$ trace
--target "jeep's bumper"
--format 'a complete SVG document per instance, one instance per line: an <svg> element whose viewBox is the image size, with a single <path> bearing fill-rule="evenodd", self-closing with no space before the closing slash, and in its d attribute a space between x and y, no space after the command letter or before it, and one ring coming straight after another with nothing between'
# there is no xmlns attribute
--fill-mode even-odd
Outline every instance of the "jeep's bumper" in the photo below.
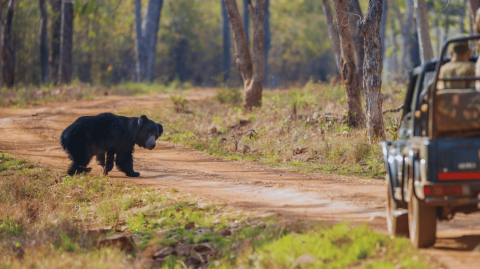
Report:
<svg viewBox="0 0 480 269"><path fill-rule="evenodd" d="M479 196L480 190L480 181L467 181L445 182L417 182L415 184L415 193L418 197L426 202L426 204L434 206L457 206L479 204L480 200Z"/></svg>

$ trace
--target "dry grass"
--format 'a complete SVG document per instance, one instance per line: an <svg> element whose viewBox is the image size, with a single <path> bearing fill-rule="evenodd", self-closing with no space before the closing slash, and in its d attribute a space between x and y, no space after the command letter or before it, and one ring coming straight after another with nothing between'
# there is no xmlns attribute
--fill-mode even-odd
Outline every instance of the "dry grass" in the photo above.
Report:
<svg viewBox="0 0 480 269"><path fill-rule="evenodd" d="M140 83L135 83L131 82L109 87L101 86L93 86L89 84L74 82L69 85L51 86L36 86L32 85L24 86L17 86L11 89L4 88L0 90L0 107L22 108L31 106L42 105L52 102L62 102L76 100L89 100L97 96L116 95L124 96L141 95L163 92L169 92L175 89L187 89L192 87L187 83L183 84L175 81L167 85Z"/></svg>
<svg viewBox="0 0 480 269"><path fill-rule="evenodd" d="M363 227L355 228L348 224L335 225L304 223L279 223L275 217L260 218L238 211L224 208L225 205L213 205L175 189L161 191L150 188L141 188L119 182L113 178L84 176L67 177L61 173L0 152L0 268L183 268L194 265L210 268L290 268L294 265L299 268L308 268L315 266L338 268L338 267L409 268L414 264L423 268L432 268L412 250L407 239L392 239ZM99 237L88 233L88 229L107 226L112 226L106 234L100 235L100 239L114 233L130 234L135 237L136 251L130 253L108 248L96 249L96 243ZM169 249L174 252L165 257L155 254ZM179 246L192 248L190 252L178 253ZM310 255L306 264L299 263L306 255ZM225 230L230 231L228 235L223 234Z"/></svg>
<svg viewBox="0 0 480 269"><path fill-rule="evenodd" d="M241 100L239 92L232 89L220 89L215 99L198 101L182 102L182 93L172 96L172 105L161 107L123 111L123 114L136 115L145 114L165 124L165 134L161 139L173 142L180 142L199 150L204 150L211 154L237 159L253 160L304 171L383 178L384 168L381 149L376 143L369 144L365 129L350 129L346 121L346 100L343 88L323 84L309 83L304 88L286 90L264 91L263 108L246 113L240 108ZM403 93L399 91L403 86L385 88L386 95L384 109L396 108L403 103ZM396 139L400 113L385 114L387 141ZM183 106L179 109L179 102Z"/></svg>

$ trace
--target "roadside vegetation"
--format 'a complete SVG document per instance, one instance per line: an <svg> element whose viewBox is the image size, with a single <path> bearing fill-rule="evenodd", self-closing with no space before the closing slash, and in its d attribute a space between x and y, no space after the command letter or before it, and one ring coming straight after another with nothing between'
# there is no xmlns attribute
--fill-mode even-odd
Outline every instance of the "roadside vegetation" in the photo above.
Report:
<svg viewBox="0 0 480 269"><path fill-rule="evenodd" d="M170 83L165 85L161 84L137 83L129 82L109 87L103 86L93 86L89 84L74 82L69 85L57 86L43 86L39 87L34 85L26 86L20 86L10 89L5 87L0 90L0 107L23 108L55 102L62 102L76 100L89 100L101 96L115 95L120 96L132 96L145 95L159 93L173 92L180 89L190 89L193 87L188 83L182 83L177 80L175 80Z"/></svg>
<svg viewBox="0 0 480 269"><path fill-rule="evenodd" d="M82 268L91 267L114 268L271 268L340 268L433 268L427 258L421 258L416 250L412 250L407 239L393 239L370 230L365 225L357 226L346 223L333 225L323 223L293 223L277 220L274 216L261 218L230 208L226 204L214 205L175 189L165 190L136 187L112 178L88 176L66 176L56 170L48 169L5 153L0 153L0 264L5 268L43 267L48 268Z"/></svg>
<svg viewBox="0 0 480 269"><path fill-rule="evenodd" d="M161 140L184 144L191 148L204 151L210 154L236 160L247 160L258 161L275 166L283 166L293 170L368 177L382 179L384 175L383 155L377 143L369 144L365 129L350 129L346 120L346 99L342 87L310 82L302 88L266 91L264 93L262 108L247 113L241 108L242 94L237 90L229 88L219 88L215 99L196 101L189 101L181 90L171 94L171 105L121 111L121 114L136 116L144 114L164 124L165 132ZM385 89L384 109L392 109L398 107L403 101L403 95L399 87L392 86ZM385 121L387 140L396 139L400 113L385 113Z"/></svg>

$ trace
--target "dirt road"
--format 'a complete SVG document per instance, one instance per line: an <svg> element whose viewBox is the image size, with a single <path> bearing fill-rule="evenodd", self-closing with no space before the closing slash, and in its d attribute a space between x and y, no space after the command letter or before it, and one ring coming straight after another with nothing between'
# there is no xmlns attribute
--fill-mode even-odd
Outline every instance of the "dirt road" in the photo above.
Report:
<svg viewBox="0 0 480 269"><path fill-rule="evenodd" d="M386 232L384 206L384 196L386 191L383 181L330 175L296 173L283 169L250 162L222 160L196 151L186 149L172 144L159 142L153 151L137 148L134 157L134 168L141 173L140 178L128 178L114 169L108 176L115 180L122 180L136 184L169 189L174 188L183 193L198 196L210 202L226 202L234 208L262 215L276 215L281 220L297 221L305 220L338 222L344 220L356 222L364 222L378 231ZM56 169L65 170L70 162L58 143L59 134L79 116L97 114L103 112L117 112L127 108L157 106L168 101L169 97L166 93L153 96L143 97L107 97L86 101L51 104L47 106L24 109L0 109L0 149ZM436 246L423 251L439 260L449 268L478 268L480 263L480 214L466 216L459 214L454 221L439 223ZM191 100L213 97L214 92L206 90L192 92L187 96ZM100 174L100 167L92 162L92 173Z"/></svg>

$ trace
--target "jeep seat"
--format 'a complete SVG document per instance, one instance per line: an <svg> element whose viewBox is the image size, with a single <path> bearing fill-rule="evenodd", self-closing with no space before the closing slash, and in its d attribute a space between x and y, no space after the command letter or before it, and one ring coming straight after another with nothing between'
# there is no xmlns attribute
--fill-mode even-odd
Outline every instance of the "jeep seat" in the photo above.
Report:
<svg viewBox="0 0 480 269"><path fill-rule="evenodd" d="M441 137L448 137L455 136L468 137L480 134L480 92L476 92L474 88L464 88L462 89L453 89L439 90L436 92L434 118L436 125L436 136Z"/></svg>

